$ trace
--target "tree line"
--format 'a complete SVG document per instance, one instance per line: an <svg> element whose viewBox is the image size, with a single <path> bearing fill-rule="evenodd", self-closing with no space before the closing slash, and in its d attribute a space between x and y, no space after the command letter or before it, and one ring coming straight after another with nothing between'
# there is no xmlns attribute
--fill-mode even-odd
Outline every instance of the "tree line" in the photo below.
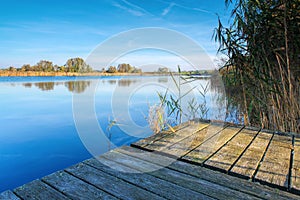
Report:
<svg viewBox="0 0 300 200"><path fill-rule="evenodd" d="M95 72L92 67L85 62L82 58L72 58L67 60L66 64L62 66L57 65L50 61L46 60L42 60L40 61L36 64L32 66L29 64L24 64L22 67L18 68L12 66L4 70L15 72L13 71L30 72L67 72L86 73ZM111 66L107 69L103 68L99 71L97 72L110 73L140 73L143 71L140 69L135 67L130 65L131 64L121 63L123 64L119 64L116 68L115 66Z"/></svg>
<svg viewBox="0 0 300 200"><path fill-rule="evenodd" d="M93 70L89 65L85 63L85 61L81 58L70 58L72 59L67 60L66 64L62 66L57 65L50 61L46 60L42 60L40 61L36 64L32 66L29 64L24 64L21 68L17 68L12 66L5 70L12 71L16 71L27 72L31 71L36 72L72 72L85 73L92 72Z"/></svg>
<svg viewBox="0 0 300 200"><path fill-rule="evenodd" d="M104 68L103 67L102 72L113 73L140 73L143 71L140 69L135 67L130 65L131 64L121 63L123 64L119 64L116 68L115 66L110 66L107 70Z"/></svg>

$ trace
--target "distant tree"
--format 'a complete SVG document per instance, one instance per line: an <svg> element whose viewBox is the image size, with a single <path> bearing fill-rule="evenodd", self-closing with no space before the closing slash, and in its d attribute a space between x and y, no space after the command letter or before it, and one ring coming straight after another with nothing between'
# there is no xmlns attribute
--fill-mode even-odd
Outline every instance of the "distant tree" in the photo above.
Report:
<svg viewBox="0 0 300 200"><path fill-rule="evenodd" d="M71 72L78 72L82 73L91 72L93 71L91 67L85 63L85 61L81 58L72 58L68 60L64 66L65 66L66 71Z"/></svg>
<svg viewBox="0 0 300 200"><path fill-rule="evenodd" d="M42 60L39 62L34 66L33 67L34 71L40 71L49 72L54 71L53 63L50 61L44 60Z"/></svg>
<svg viewBox="0 0 300 200"><path fill-rule="evenodd" d="M158 72L161 73L168 73L169 71L170 70L166 67L160 67L159 69L158 67Z"/></svg>
<svg viewBox="0 0 300 200"><path fill-rule="evenodd" d="M117 71L116 67L114 66L110 66L108 70L106 71L109 73L116 73Z"/></svg>
<svg viewBox="0 0 300 200"><path fill-rule="evenodd" d="M59 66L57 70L59 72L66 72L66 67L64 66Z"/></svg>
<svg viewBox="0 0 300 200"><path fill-rule="evenodd" d="M133 68L130 64L121 63L123 64L119 64L118 67L118 72L125 73L130 73L134 70L134 66Z"/></svg>
<svg viewBox="0 0 300 200"><path fill-rule="evenodd" d="M142 70L137 68L133 68L135 69L131 72L134 73L142 73Z"/></svg>
<svg viewBox="0 0 300 200"><path fill-rule="evenodd" d="M17 69L15 67L11 66L7 69L10 71L17 71Z"/></svg>
<svg viewBox="0 0 300 200"><path fill-rule="evenodd" d="M21 71L31 71L32 70L30 64L25 64L21 67Z"/></svg>
<svg viewBox="0 0 300 200"><path fill-rule="evenodd" d="M54 71L59 71L60 66L56 65L53 66Z"/></svg>
<svg viewBox="0 0 300 200"><path fill-rule="evenodd" d="M32 68L32 71L42 71L42 70L41 66L37 65L33 65L35 66L32 66L31 70Z"/></svg>

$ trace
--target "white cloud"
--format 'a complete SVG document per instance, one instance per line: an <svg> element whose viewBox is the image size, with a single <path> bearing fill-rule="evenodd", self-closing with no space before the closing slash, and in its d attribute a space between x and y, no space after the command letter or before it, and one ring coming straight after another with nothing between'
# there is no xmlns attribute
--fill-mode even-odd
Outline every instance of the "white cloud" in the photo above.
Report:
<svg viewBox="0 0 300 200"><path fill-rule="evenodd" d="M135 16L142 16L145 14L141 12L136 10L131 9L127 7L121 5L117 3L114 3L113 5L118 8L122 9L130 13Z"/></svg>
<svg viewBox="0 0 300 200"><path fill-rule="evenodd" d="M187 9L185 10L190 10L198 12L213 14L215 13L212 12L204 9L191 7L185 6L184 5L173 2L170 2L169 6L163 10L162 14L160 15L164 16L168 14L171 10L172 8L176 6L180 8ZM164 3L166 3L165 1Z"/></svg>
<svg viewBox="0 0 300 200"><path fill-rule="evenodd" d="M120 0L123 2L127 5L145 14L151 15L153 15L141 7L136 5L136 4L131 3L125 0Z"/></svg>
<svg viewBox="0 0 300 200"><path fill-rule="evenodd" d="M143 8L138 6L135 4L129 2L125 0L121 0L120 3L115 2L114 1L112 5L116 7L126 11L135 16L137 16L152 15L152 14L148 12L144 9Z"/></svg>
<svg viewBox="0 0 300 200"><path fill-rule="evenodd" d="M176 4L172 2L168 7L164 9L161 15L164 16L166 15L171 11L172 7L176 5Z"/></svg>

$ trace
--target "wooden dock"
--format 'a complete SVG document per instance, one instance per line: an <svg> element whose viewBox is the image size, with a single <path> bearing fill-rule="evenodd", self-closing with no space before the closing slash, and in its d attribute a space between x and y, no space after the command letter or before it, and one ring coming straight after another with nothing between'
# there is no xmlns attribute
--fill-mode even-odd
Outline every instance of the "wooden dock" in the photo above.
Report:
<svg viewBox="0 0 300 200"><path fill-rule="evenodd" d="M300 175L299 171L300 163L300 139L292 135L282 135L262 130L238 126L233 126L215 123L196 122L198 123L186 123L176 128L176 132L163 132L137 142L130 147L126 146L116 149L102 155L98 159L93 158L24 185L11 191L6 191L0 194L0 200L19 199L124 199L262 199L300 199L299 193L300 187Z"/></svg>

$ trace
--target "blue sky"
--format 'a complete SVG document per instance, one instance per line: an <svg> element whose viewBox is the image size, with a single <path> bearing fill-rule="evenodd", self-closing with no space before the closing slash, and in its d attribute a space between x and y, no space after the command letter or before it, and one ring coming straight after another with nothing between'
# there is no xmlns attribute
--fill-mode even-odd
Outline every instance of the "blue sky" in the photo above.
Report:
<svg viewBox="0 0 300 200"><path fill-rule="evenodd" d="M153 27L160 27L178 31L188 36L200 44L208 53L213 58L216 54L217 47L211 39L213 30L217 25L217 12L225 23L228 19L228 11L225 9L224 0L214 0L210 1L198 0L175 1L167 0L153 0L149 1L127 0L88 0L84 1L38 0L13 0L7 1L1 0L0 15L0 68L12 66L20 67L24 64L34 64L41 60L49 60L56 64L61 65L65 64L66 60L73 57L81 57L85 59L90 53L100 43L114 35L134 28Z"/></svg>

